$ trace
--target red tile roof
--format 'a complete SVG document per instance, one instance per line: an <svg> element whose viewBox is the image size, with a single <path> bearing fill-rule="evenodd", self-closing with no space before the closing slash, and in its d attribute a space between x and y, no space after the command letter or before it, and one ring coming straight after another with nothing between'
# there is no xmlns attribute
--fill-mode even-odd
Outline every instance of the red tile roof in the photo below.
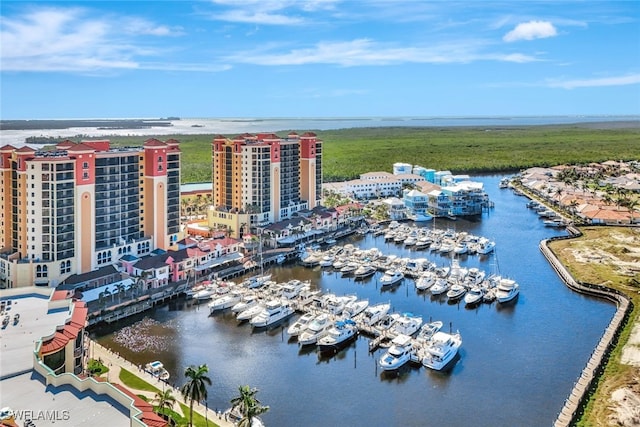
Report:
<svg viewBox="0 0 640 427"><path fill-rule="evenodd" d="M57 331L51 339L43 342L40 349L40 354L44 355L56 352L65 347L69 341L76 339L86 325L88 310L85 303L80 301L75 301L72 316L69 322L62 327L62 329ZM63 291L55 291L58 292L65 292Z"/></svg>
<svg viewBox="0 0 640 427"><path fill-rule="evenodd" d="M166 144L159 140L154 138L150 138L144 142L144 146L146 147L159 146L166 146Z"/></svg>
<svg viewBox="0 0 640 427"><path fill-rule="evenodd" d="M131 398L135 407L142 411L142 415L140 420L150 427L164 427L168 426L168 422L153 412L153 405L150 403L144 400L123 386L119 384L113 384L116 388Z"/></svg>

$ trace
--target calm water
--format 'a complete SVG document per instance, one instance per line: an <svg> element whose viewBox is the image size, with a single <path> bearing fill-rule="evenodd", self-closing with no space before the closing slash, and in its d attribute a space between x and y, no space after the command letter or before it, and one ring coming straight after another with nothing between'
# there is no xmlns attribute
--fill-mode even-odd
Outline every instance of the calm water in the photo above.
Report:
<svg viewBox="0 0 640 427"><path fill-rule="evenodd" d="M449 373L441 373L407 365L399 374L386 375L377 369L376 363L383 350L368 353L367 338L361 337L334 358L321 359L314 350L300 350L295 342L289 342L284 327L265 332L253 333L248 325L238 325L231 313L209 317L206 306L191 306L181 303L159 308L146 314L161 323L145 328L130 338L141 338L155 344L148 350L130 350L114 341L114 332L104 331L98 340L139 364L160 358L168 368L176 384L182 384L184 367L191 364L208 363L213 384L209 391L208 407L225 409L241 384L259 388L258 398L272 409L262 417L268 426L429 426L472 425L476 426L551 425L616 309L613 305L568 291L549 266L537 247L540 240L564 232L545 228L536 215L525 207L526 200L498 187L499 176L480 177L495 204L495 209L475 221L437 220L436 226L467 230L496 240L499 272L517 280L522 288L519 298L512 306L482 305L472 310L417 294L412 281L407 279L392 291L381 291L377 283L381 273L364 282L355 282L332 273L297 266L272 269L275 278L281 282L290 278L310 279L317 287L340 294L355 293L373 303L390 300L395 311L410 311L426 319L442 320L447 328L459 329L464 340L460 359ZM438 264L448 263L449 259L423 251L410 251L370 235L349 240L363 247L378 247L387 254L430 258ZM461 265L480 267L489 273L496 268L496 255L483 258L472 256L462 258ZM137 317L117 326L136 325Z"/></svg>

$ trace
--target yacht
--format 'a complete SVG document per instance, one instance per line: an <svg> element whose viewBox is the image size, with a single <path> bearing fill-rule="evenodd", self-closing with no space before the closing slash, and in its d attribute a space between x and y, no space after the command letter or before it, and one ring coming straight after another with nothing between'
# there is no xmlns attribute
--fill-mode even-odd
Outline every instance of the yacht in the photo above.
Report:
<svg viewBox="0 0 640 427"><path fill-rule="evenodd" d="M252 307L259 303L258 297L254 294L247 294L243 296L242 300L237 303L230 308L233 313L239 313Z"/></svg>
<svg viewBox="0 0 640 427"><path fill-rule="evenodd" d="M447 292L449 288L449 283L446 279L442 278L438 278L435 283L431 286L430 291L432 295L439 295Z"/></svg>
<svg viewBox="0 0 640 427"><path fill-rule="evenodd" d="M457 255L463 255L468 253L468 247L466 242L462 241L457 243L454 247L453 252Z"/></svg>
<svg viewBox="0 0 640 427"><path fill-rule="evenodd" d="M193 294L193 298L199 301L203 301L210 300L213 295L215 295L216 291L216 285L214 285L210 284L199 290Z"/></svg>
<svg viewBox="0 0 640 427"><path fill-rule="evenodd" d="M431 241L429 237L427 236L422 236L417 239L417 240L414 247L418 250L427 248L431 245Z"/></svg>
<svg viewBox="0 0 640 427"><path fill-rule="evenodd" d="M285 304L280 300L270 300L265 305L264 310L250 320L251 325L255 328L268 327L292 315L294 311L289 305Z"/></svg>
<svg viewBox="0 0 640 427"><path fill-rule="evenodd" d="M450 334L439 331L434 334L426 348L426 353L422 359L422 363L425 367L436 370L441 370L447 366L454 358L457 354L462 342L461 337L459 333L454 334Z"/></svg>
<svg viewBox="0 0 640 427"><path fill-rule="evenodd" d="M502 277L497 280L496 295L496 300L500 303L505 303L513 300L519 293L519 286L514 280Z"/></svg>
<svg viewBox="0 0 640 427"><path fill-rule="evenodd" d="M476 252L479 254L487 254L492 252L495 248L495 242L490 240L486 238L481 238L476 246Z"/></svg>
<svg viewBox="0 0 640 427"><path fill-rule="evenodd" d="M318 348L321 352L331 350L336 350L357 336L358 329L355 322L349 319L348 319L335 322L333 326L328 330L326 335L318 339L317 344Z"/></svg>
<svg viewBox="0 0 640 427"><path fill-rule="evenodd" d="M332 327L332 321L329 315L325 313L323 313L314 318L308 325L305 329L300 332L298 336L298 341L301 346L307 345L316 344L318 339L325 335L329 328Z"/></svg>
<svg viewBox="0 0 640 427"><path fill-rule="evenodd" d="M363 313L363 321L366 325L371 326L378 322L385 316L386 316L390 309L390 303L380 303L373 305L366 308Z"/></svg>
<svg viewBox="0 0 640 427"><path fill-rule="evenodd" d="M419 330L423 323L423 319L419 316L415 316L411 313L402 313L395 321L391 327L392 331L398 334L403 335L411 336L415 334Z"/></svg>
<svg viewBox="0 0 640 427"><path fill-rule="evenodd" d="M354 262L347 262L340 270L340 274L341 272L342 276L347 276L352 274L358 269L360 265L358 263Z"/></svg>
<svg viewBox="0 0 640 427"><path fill-rule="evenodd" d="M255 317L262 312L265 308L264 303L260 302L255 304L248 308L236 314L236 319L241 322L250 320Z"/></svg>
<svg viewBox="0 0 640 427"><path fill-rule="evenodd" d="M464 301L466 306L472 306L482 301L484 296L484 289L480 285L476 285L468 290L464 297Z"/></svg>
<svg viewBox="0 0 640 427"><path fill-rule="evenodd" d="M282 290L282 297L290 300L296 297L305 289L311 288L309 282L304 282L297 279L293 279L283 285Z"/></svg>
<svg viewBox="0 0 640 427"><path fill-rule="evenodd" d="M271 280L272 274L262 274L260 275L252 276L242 282L241 285L247 288L252 289L261 287L267 282Z"/></svg>
<svg viewBox="0 0 640 427"><path fill-rule="evenodd" d="M355 278L358 279L363 279L367 277L371 276L377 272L376 268L372 265L368 263L365 263L357 268L353 273Z"/></svg>
<svg viewBox="0 0 640 427"><path fill-rule="evenodd" d="M340 315L343 311L347 303L357 300L357 296L353 295L349 296L343 296L339 297L331 294L331 297L327 298L324 303L324 308L329 314L336 315Z"/></svg>
<svg viewBox="0 0 640 427"><path fill-rule="evenodd" d="M447 296L449 301L456 301L463 297L464 294L466 293L467 289L464 285L458 283L454 283L447 292Z"/></svg>
<svg viewBox="0 0 640 427"><path fill-rule="evenodd" d="M319 266L324 268L331 267L332 267L335 261L335 256L330 254L327 254L322 257L319 262Z"/></svg>
<svg viewBox="0 0 640 427"><path fill-rule="evenodd" d="M417 290L423 291L427 290L432 287L436 280L436 273L433 271L424 271L416 281L415 284Z"/></svg>
<svg viewBox="0 0 640 427"><path fill-rule="evenodd" d="M443 325L443 321L434 321L423 325L419 330L416 336L416 340L420 342L426 343L426 342L430 341L434 334L440 330Z"/></svg>
<svg viewBox="0 0 640 427"><path fill-rule="evenodd" d="M479 285L484 280L486 273L482 270L481 270L476 267L472 267L468 269L468 272L464 282L468 287L473 287Z"/></svg>
<svg viewBox="0 0 640 427"><path fill-rule="evenodd" d="M286 260L286 256L283 254L278 254L276 258L276 263L279 264L283 264Z"/></svg>
<svg viewBox="0 0 640 427"><path fill-rule="evenodd" d="M394 285L398 283L403 280L404 276L402 272L398 270L387 270L383 276L380 280L381 286L389 286Z"/></svg>
<svg viewBox="0 0 640 427"><path fill-rule="evenodd" d="M287 334L290 336L297 336L305 329L306 329L309 323L317 316L311 312L309 312L304 314L293 323L287 330Z"/></svg>
<svg viewBox="0 0 640 427"><path fill-rule="evenodd" d="M413 352L414 351L411 337L406 335L401 334L394 338L388 350L383 354L379 360L379 366L382 370L386 371L398 369L410 360Z"/></svg>
<svg viewBox="0 0 640 427"><path fill-rule="evenodd" d="M348 302L344 307L343 312L344 315L350 318L353 318L365 310L369 305L369 301L365 299L366 300L356 300Z"/></svg>
<svg viewBox="0 0 640 427"><path fill-rule="evenodd" d="M170 376L169 372L164 368L163 364L159 361L153 361L145 365L146 371L155 377L162 380L169 380Z"/></svg>
<svg viewBox="0 0 640 427"><path fill-rule="evenodd" d="M211 301L208 305L211 314L212 313L218 310L223 310L231 307L240 302L243 296L242 292L238 290L235 290L230 292Z"/></svg>

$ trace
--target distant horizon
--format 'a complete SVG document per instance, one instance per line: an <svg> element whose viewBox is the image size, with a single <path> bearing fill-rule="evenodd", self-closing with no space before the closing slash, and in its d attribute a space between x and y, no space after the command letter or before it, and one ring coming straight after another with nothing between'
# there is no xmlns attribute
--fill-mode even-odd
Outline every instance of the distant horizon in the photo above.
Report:
<svg viewBox="0 0 640 427"><path fill-rule="evenodd" d="M605 118L632 117L640 119L640 113L619 114L613 113L604 113L582 114L577 113L573 114L522 114L516 115L494 114L448 115L383 115L326 116L182 116L174 115L152 116L104 117L54 117L8 118L4 117L0 118L0 122L15 121L64 121L117 120L150 120L157 121L202 120L251 121L260 120L328 120L332 121L349 120L389 119L394 120L455 119L481 119L526 118L596 118L600 117Z"/></svg>

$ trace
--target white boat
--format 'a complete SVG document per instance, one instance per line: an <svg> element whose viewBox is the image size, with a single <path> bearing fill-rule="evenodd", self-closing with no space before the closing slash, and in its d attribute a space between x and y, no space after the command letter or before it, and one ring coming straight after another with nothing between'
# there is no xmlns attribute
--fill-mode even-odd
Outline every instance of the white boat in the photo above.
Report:
<svg viewBox="0 0 640 427"><path fill-rule="evenodd" d="M349 302L344 306L343 313L346 317L353 318L365 310L369 305L369 301L365 299L366 300L356 300Z"/></svg>
<svg viewBox="0 0 640 427"><path fill-rule="evenodd" d="M340 269L340 273L344 276L350 275L354 273L359 267L360 266L358 263L354 262L348 262Z"/></svg>
<svg viewBox="0 0 640 427"><path fill-rule="evenodd" d="M484 289L481 286L477 285L468 290L464 297L464 301L466 306L471 306L477 304L482 301L485 293Z"/></svg>
<svg viewBox="0 0 640 427"><path fill-rule="evenodd" d="M384 274L380 281L381 286L389 286L394 285L398 283L403 280L404 276L402 272L398 270L393 269L391 270L387 270Z"/></svg>
<svg viewBox="0 0 640 427"><path fill-rule="evenodd" d="M241 300L231 307L231 311L234 313L239 313L252 307L259 303L259 298L254 294L245 294Z"/></svg>
<svg viewBox="0 0 640 427"><path fill-rule="evenodd" d="M519 293L519 286L514 280L506 278L500 277L497 281L496 291L495 296L498 303L505 303L510 301L514 299Z"/></svg>
<svg viewBox="0 0 640 427"><path fill-rule="evenodd" d="M431 286L430 291L432 295L439 295L447 292L449 288L449 283L446 279L442 278L438 278L435 283Z"/></svg>
<svg viewBox="0 0 640 427"><path fill-rule="evenodd" d="M437 277L435 271L424 271L419 277L416 281L415 284L417 290L423 291L427 290L432 287L435 283Z"/></svg>
<svg viewBox="0 0 640 427"><path fill-rule="evenodd" d="M426 353L422 359L422 363L425 367L436 370L441 370L447 366L455 357L462 343L461 337L459 333L454 334L450 334L438 331L433 336L426 347Z"/></svg>
<svg viewBox="0 0 640 427"><path fill-rule="evenodd" d="M309 323L317 316L311 312L309 312L304 314L293 323L293 324L288 327L287 332L288 336L298 336L303 330L307 328Z"/></svg>
<svg viewBox="0 0 640 427"><path fill-rule="evenodd" d="M254 317L261 313L265 308L265 303L259 302L250 307L236 314L236 319L241 322L250 320Z"/></svg>
<svg viewBox="0 0 640 427"><path fill-rule="evenodd" d="M326 335L318 339L317 344L320 351L336 350L353 338L357 336L358 329L354 321L348 319L335 322L333 326L328 330Z"/></svg>
<svg viewBox="0 0 640 427"><path fill-rule="evenodd" d="M379 304L371 305L366 308L363 313L363 321L366 325L371 326L375 324L381 320L385 316L386 316L390 309L390 303L377 303Z"/></svg>
<svg viewBox="0 0 640 427"><path fill-rule="evenodd" d="M320 295L321 291L319 290L312 290L309 288L304 288L298 295L295 300L299 306L303 306L307 305L311 303Z"/></svg>
<svg viewBox="0 0 640 427"><path fill-rule="evenodd" d="M153 376L162 380L169 380L170 376L169 372L164 368L163 364L159 361L153 361L145 365L146 370Z"/></svg>
<svg viewBox="0 0 640 427"><path fill-rule="evenodd" d="M216 291L216 286L214 285L208 285L193 294L193 298L198 300L199 301L203 301L211 299L212 296L215 295Z"/></svg>
<svg viewBox="0 0 640 427"><path fill-rule="evenodd" d="M376 268L372 265L368 263L365 263L357 268L354 272L353 274L356 279L363 279L367 277L371 276L377 272Z"/></svg>
<svg viewBox="0 0 640 427"><path fill-rule="evenodd" d="M391 330L396 333L402 335L412 336L419 330L423 323L423 319L419 316L415 316L411 313L402 313L395 321L391 327Z"/></svg>
<svg viewBox="0 0 640 427"><path fill-rule="evenodd" d="M479 254L487 254L495 250L495 242L490 240L486 238L481 238L476 246L476 252Z"/></svg>
<svg viewBox="0 0 640 427"><path fill-rule="evenodd" d="M473 267L468 269L467 277L466 275L464 282L467 287L473 287L479 285L484 280L486 273L482 270L481 270L476 267Z"/></svg>
<svg viewBox="0 0 640 427"><path fill-rule="evenodd" d="M279 264L283 264L286 260L286 256L283 254L278 254L276 258L276 263Z"/></svg>
<svg viewBox="0 0 640 427"><path fill-rule="evenodd" d="M403 242L404 246L414 246L417 242L417 237L409 235Z"/></svg>
<svg viewBox="0 0 640 427"><path fill-rule="evenodd" d="M451 301L455 301L463 297L463 295L467 292L467 288L461 284L457 283L454 283L447 292L447 296L450 302Z"/></svg>
<svg viewBox="0 0 640 427"><path fill-rule="evenodd" d="M283 304L282 300L270 300L265 305L264 310L250 320L251 325L256 328L268 327L294 314L294 310L287 304Z"/></svg>
<svg viewBox="0 0 640 427"><path fill-rule="evenodd" d="M346 304L357 300L357 296L352 295L350 296L332 296L326 300L323 308L330 314L335 315L340 315L343 311Z"/></svg>
<svg viewBox="0 0 640 427"><path fill-rule="evenodd" d="M406 363L410 361L413 351L413 343L411 337L406 335L401 334L394 338L389 349L379 358L379 365L382 370L386 371L398 369Z"/></svg>
<svg viewBox="0 0 640 427"><path fill-rule="evenodd" d="M334 262L335 262L335 256L329 254L323 256L318 263L320 267L324 267L324 268L328 267L332 267Z"/></svg>
<svg viewBox="0 0 640 427"><path fill-rule="evenodd" d="M316 344L318 339L325 335L328 329L332 327L333 323L330 316L325 313L323 313L314 318L305 329L300 332L298 336L298 343L303 346L306 345Z"/></svg>
<svg viewBox="0 0 640 427"><path fill-rule="evenodd" d="M262 274L260 275L253 276L244 280L241 285L247 288L252 289L261 287L267 282L271 280L272 274Z"/></svg>
<svg viewBox="0 0 640 427"><path fill-rule="evenodd" d="M305 289L311 288L309 282L304 282L297 279L293 279L286 283L282 287L282 297L288 299L292 299L296 297Z"/></svg>
<svg viewBox="0 0 640 427"><path fill-rule="evenodd" d="M434 321L423 325L418 332L416 336L416 340L425 343L431 340L434 334L440 330L443 325L443 321Z"/></svg>
<svg viewBox="0 0 640 427"><path fill-rule="evenodd" d="M419 250L420 249L424 249L428 248L431 244L431 239L426 236L422 236L417 239L417 240L414 247Z"/></svg>
<svg viewBox="0 0 640 427"><path fill-rule="evenodd" d="M222 310L233 307L236 304L242 300L243 294L241 291L235 290L230 292L211 301L208 305L211 313L218 310Z"/></svg>

